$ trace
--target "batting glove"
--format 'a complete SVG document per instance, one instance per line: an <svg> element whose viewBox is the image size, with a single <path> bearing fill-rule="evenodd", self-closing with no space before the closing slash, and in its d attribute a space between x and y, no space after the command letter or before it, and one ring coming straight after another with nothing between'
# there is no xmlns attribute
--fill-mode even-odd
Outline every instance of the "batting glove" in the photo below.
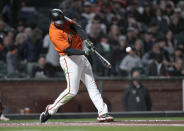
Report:
<svg viewBox="0 0 184 131"><path fill-rule="evenodd" d="M86 51L85 52L86 55L90 55L94 53L94 48L90 48L92 49L89 49Z"/></svg>
<svg viewBox="0 0 184 131"><path fill-rule="evenodd" d="M94 48L94 44L89 40L84 40L85 45L86 43L87 48L92 49L90 48Z"/></svg>

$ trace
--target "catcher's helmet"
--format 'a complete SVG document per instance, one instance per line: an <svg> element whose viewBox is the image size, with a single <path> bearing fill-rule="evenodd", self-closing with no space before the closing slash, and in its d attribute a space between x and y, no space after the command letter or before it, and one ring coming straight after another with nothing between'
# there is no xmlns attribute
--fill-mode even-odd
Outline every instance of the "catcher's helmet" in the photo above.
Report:
<svg viewBox="0 0 184 131"><path fill-rule="evenodd" d="M49 16L51 21L54 21L55 24L63 24L65 20L64 15L64 13L59 9L52 9L50 12Z"/></svg>

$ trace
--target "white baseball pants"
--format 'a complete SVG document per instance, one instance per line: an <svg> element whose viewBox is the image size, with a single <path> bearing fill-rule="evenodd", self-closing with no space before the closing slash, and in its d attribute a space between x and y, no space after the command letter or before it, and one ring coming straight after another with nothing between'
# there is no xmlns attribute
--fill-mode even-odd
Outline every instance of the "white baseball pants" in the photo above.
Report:
<svg viewBox="0 0 184 131"><path fill-rule="evenodd" d="M98 89L97 88L93 75L91 65L87 59L84 55L74 55L70 56L64 55L65 56L60 56L60 64L65 74L66 79L67 83L67 87L59 96L55 101L54 103L48 106L48 111L51 115L57 112L58 108L63 105L76 95L79 89L80 80L84 83L86 87L90 97L93 103L98 111L98 114L101 115L107 113L108 111L107 105L104 103L100 93Z"/></svg>

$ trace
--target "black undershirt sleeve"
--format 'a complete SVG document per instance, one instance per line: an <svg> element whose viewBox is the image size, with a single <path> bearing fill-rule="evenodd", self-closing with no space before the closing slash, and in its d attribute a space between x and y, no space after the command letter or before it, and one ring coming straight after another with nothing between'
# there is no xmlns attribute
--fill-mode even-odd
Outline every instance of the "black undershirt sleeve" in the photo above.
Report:
<svg viewBox="0 0 184 131"><path fill-rule="evenodd" d="M87 39L87 35L83 29L76 23L73 23L71 27L81 38L82 40L83 41Z"/></svg>
<svg viewBox="0 0 184 131"><path fill-rule="evenodd" d="M70 47L66 49L63 51L69 55L85 55L85 51L77 49L74 49Z"/></svg>
<svg viewBox="0 0 184 131"><path fill-rule="evenodd" d="M82 41L86 40L87 38L87 34L85 32L77 23L73 23L71 26L72 31L73 30L81 37ZM69 55L85 55L85 51L77 49L74 49L70 47L69 47L63 51Z"/></svg>

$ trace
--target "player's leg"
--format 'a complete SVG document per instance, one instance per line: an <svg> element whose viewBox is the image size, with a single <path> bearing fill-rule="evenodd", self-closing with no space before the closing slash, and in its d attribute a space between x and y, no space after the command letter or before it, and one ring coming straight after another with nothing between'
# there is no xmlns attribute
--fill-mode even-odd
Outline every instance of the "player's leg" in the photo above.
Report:
<svg viewBox="0 0 184 131"><path fill-rule="evenodd" d="M80 78L81 74L82 71L81 66L78 65L80 61L78 56L72 56L70 57L66 56L65 58L61 57L60 61L62 68L64 71L67 83L67 87L59 96L52 105L49 105L48 110L49 114L53 115L56 111L57 113L58 108L67 102L77 94L79 87Z"/></svg>
<svg viewBox="0 0 184 131"><path fill-rule="evenodd" d="M64 72L65 72L65 75L67 83L67 87L58 97L53 104L47 106L45 111L44 113L49 115L47 115L50 119L50 116L57 112L58 108L66 103L77 94L79 87L80 78L82 71L82 67L78 65L80 61L78 58L73 57L75 56L69 57L68 56L64 57L62 56L60 59L60 63ZM45 122L44 119L43 122ZM78 59L79 61L77 61Z"/></svg>
<svg viewBox="0 0 184 131"><path fill-rule="evenodd" d="M85 57L85 66L81 76L82 83L83 82L87 88L89 95L96 108L98 111L99 116L98 116L97 120L101 122L104 121L113 121L113 117L109 115L108 114L108 109L106 104L105 104L99 91L97 88L93 75L91 65L87 59Z"/></svg>

